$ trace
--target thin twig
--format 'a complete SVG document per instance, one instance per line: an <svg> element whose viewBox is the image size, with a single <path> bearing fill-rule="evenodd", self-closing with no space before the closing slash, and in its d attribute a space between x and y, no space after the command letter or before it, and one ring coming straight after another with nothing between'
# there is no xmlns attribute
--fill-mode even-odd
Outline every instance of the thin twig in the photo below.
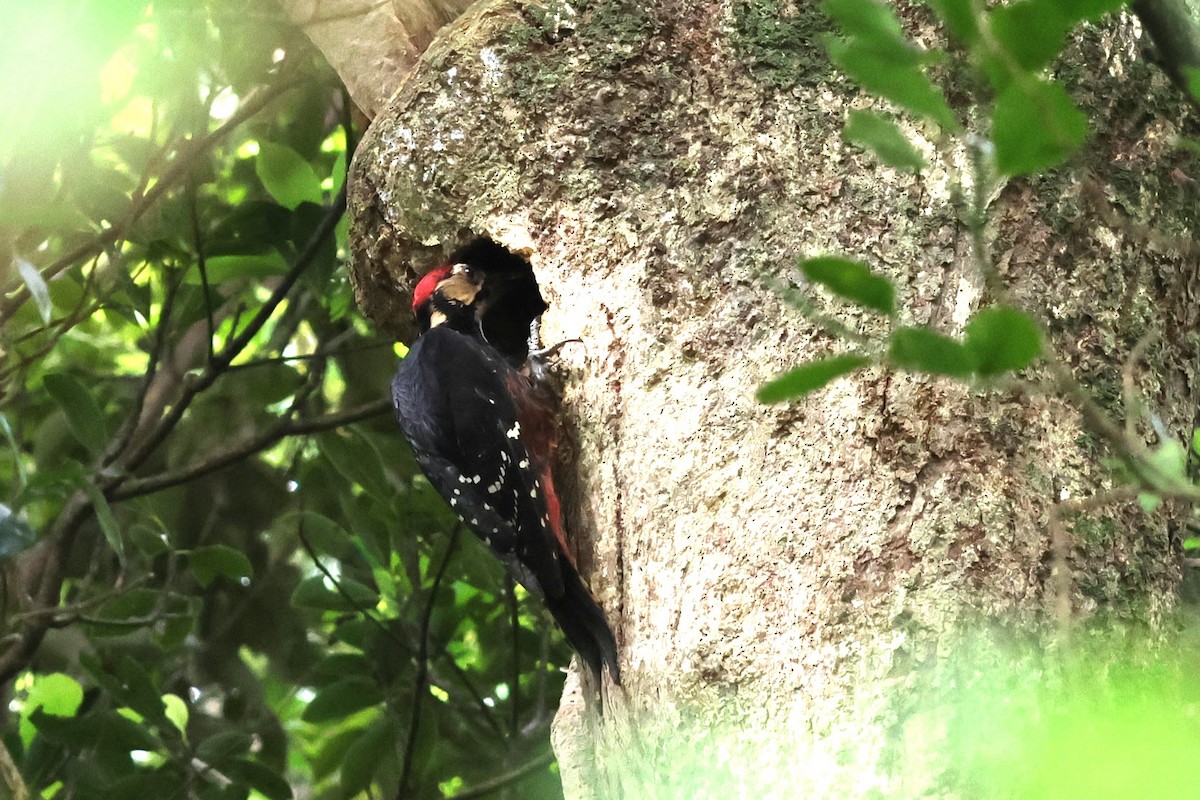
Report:
<svg viewBox="0 0 1200 800"><path fill-rule="evenodd" d="M448 566L455 551L462 525L457 523L453 530L443 558L430 588L420 626L417 657L417 673L414 680L409 731L405 746L397 795L397 800L405 800L409 795L409 783L411 779L417 736L419 731L422 703L424 696L428 691L428 646L429 630L437 593Z"/></svg>
<svg viewBox="0 0 1200 800"><path fill-rule="evenodd" d="M1137 365L1143 358L1147 350L1157 340L1157 332L1151 331L1143 335L1138 341L1126 359L1122 371L1122 379L1124 399L1125 436L1128 441L1133 441L1136 437L1134 408L1139 405L1136 393L1136 371Z"/></svg>
<svg viewBox="0 0 1200 800"><path fill-rule="evenodd" d="M101 460L103 466L109 465L127 448L137 429L150 390L166 347L166 334L174 307L178 291L183 281L183 274L181 271L175 281L167 280L154 334L154 340L148 353L148 362L146 371L134 400L134 405L127 415L121 427L109 443Z"/></svg>
<svg viewBox="0 0 1200 800"><path fill-rule="evenodd" d="M455 676L468 692L480 710L484 719L499 738L505 735L501 725L494 717L493 709L487 705L482 694L477 689L467 673L458 664L456 658L446 650L442 650L441 656L450 666Z"/></svg>
<svg viewBox="0 0 1200 800"><path fill-rule="evenodd" d="M215 323L203 238L197 206L197 190L193 181L189 186L189 207L192 226L193 240L196 257L196 266L200 277L203 297L205 306L207 329L206 354L208 361L212 360L214 353Z"/></svg>
<svg viewBox="0 0 1200 800"><path fill-rule="evenodd" d="M511 736L514 741L519 734L520 710L519 706L520 659L519 632L520 628L519 611L516 593L515 582L510 574L505 572L505 586L509 605L511 632L511 675L508 701L511 709Z"/></svg>
<svg viewBox="0 0 1200 800"><path fill-rule="evenodd" d="M553 752L545 752L522 766L457 792L452 796L457 800L469 800L492 794L553 763L554 757Z"/></svg>
<svg viewBox="0 0 1200 800"><path fill-rule="evenodd" d="M358 422L386 412L392 407L389 398L383 398L351 409L318 417L293 420L285 419L265 433L184 468L139 479L128 480L110 493L110 500L119 501L148 494L191 481L234 464L269 448L286 437L304 435L327 430Z"/></svg>
<svg viewBox="0 0 1200 800"><path fill-rule="evenodd" d="M0 740L0 774L11 793L12 800L28 800L29 792L19 769L15 763L6 745Z"/></svg>
<svg viewBox="0 0 1200 800"><path fill-rule="evenodd" d="M293 265L255 316L245 328L231 339L221 353L214 356L201 374L187 383L182 394L170 411L140 446L123 461L124 470L132 471L147 459L167 437L179 422L195 397L214 383L224 372L232 361L250 342L286 297L303 271L311 264L325 240L333 231L345 210L346 195L343 189Z"/></svg>

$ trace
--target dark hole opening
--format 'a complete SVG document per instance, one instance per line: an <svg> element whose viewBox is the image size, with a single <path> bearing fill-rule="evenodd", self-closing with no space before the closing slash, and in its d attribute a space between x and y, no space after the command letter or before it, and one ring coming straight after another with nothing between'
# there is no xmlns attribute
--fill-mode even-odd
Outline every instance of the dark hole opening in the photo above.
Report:
<svg viewBox="0 0 1200 800"><path fill-rule="evenodd" d="M483 272L489 278L488 283L495 291L488 309L481 321L484 338L512 363L523 363L528 356L528 343L531 323L548 308L541 294L530 263L527 259L510 251L490 238L482 237L470 242L452 253L450 263L463 263Z"/></svg>

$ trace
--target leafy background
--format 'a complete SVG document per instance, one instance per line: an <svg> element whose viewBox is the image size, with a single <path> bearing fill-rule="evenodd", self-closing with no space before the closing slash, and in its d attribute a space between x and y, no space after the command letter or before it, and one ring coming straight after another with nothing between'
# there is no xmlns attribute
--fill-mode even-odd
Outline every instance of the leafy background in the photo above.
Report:
<svg viewBox="0 0 1200 800"><path fill-rule="evenodd" d="M0 671L8 700L0 772L35 797L166 798L473 796L554 797L561 794L547 743L569 652L535 605L526 601L426 484L391 420L386 394L397 353L355 312L345 270L344 179L360 124L334 74L276 5L243 0L2 3L0 37L7 110L0 122L0 481L0 552L4 565L0 615Z"/></svg>
<svg viewBox="0 0 1200 800"><path fill-rule="evenodd" d="M428 487L390 418L386 389L398 352L356 313L345 274L344 180L360 125L332 71L270 0L0 0L0 58L7 102L0 126L0 681L7 702L0 757L0 796L106 798L560 797L548 733L569 653L558 634ZM1064 168L1086 140L1089 122L1061 85L1045 75L1073 26L1116 10L1117 0L1036 0L985 7L967 0L930 0L956 46L946 53L915 46L889 7L860 0L828 0L823 7L839 32L825 40L831 61L883 109L851 112L844 137L898 172L919 173L934 150L959 146L970 160L955 195L982 275L996 279L986 238L988 191L1007 178ZM1117 657L1129 642L1103 638L1055 676L976 675L982 689L961 698L970 727L949 733L960 784L981 797L1193 797L1195 781L1182 770L1197 746L1194 605L1161 664ZM849 347L797 367L758 390L764 403L795 399L870 364L972 382L1018 379L1025 366L1054 359L1034 315L1005 301L979 310L958 337L932 328L893 325L883 339L869 339L782 283L778 289ZM1200 436L1147 443L1113 423L1098 430L1120 463L1112 501L1137 499L1148 514L1172 500L1195 528ZM755 59L778 86L811 57L813 32L787 23L779 3L755 0L734 5L734 37L767 32L773 45ZM897 320L894 286L864 262L831 254L799 263L805 286ZM971 76L979 135L967 127L934 77L950 58ZM1194 556L1200 537L1180 542Z"/></svg>

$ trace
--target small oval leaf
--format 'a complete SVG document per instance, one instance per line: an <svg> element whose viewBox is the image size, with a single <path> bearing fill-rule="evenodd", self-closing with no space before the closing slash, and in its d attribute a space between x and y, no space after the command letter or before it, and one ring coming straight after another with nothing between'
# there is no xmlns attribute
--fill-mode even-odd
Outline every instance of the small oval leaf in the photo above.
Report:
<svg viewBox="0 0 1200 800"><path fill-rule="evenodd" d="M843 136L847 141L870 151L883 163L900 171L918 173L925 167L925 161L917 149L913 146L894 122L881 114L862 110L852 110L848 116L847 122L843 130Z"/></svg>
<svg viewBox="0 0 1200 800"><path fill-rule="evenodd" d="M864 262L829 256L812 258L801 261L799 265L808 279L821 284L839 296L884 314L894 314L895 293L892 283L887 279L874 273Z"/></svg>
<svg viewBox="0 0 1200 800"><path fill-rule="evenodd" d="M972 353L958 341L925 327L906 327L897 330L892 334L888 355L889 361L898 367L906 370L964 378L970 376L975 371L975 363Z"/></svg>
<svg viewBox="0 0 1200 800"><path fill-rule="evenodd" d="M14 261L19 274L25 283L36 306L43 323L49 323L53 315L53 304L47 283L37 268L31 263L19 257L15 257Z"/></svg>
<svg viewBox="0 0 1200 800"><path fill-rule="evenodd" d="M345 796L353 796L367 789L387 756L396 750L396 731L391 719L385 715L374 721L354 742L346 751L340 770L342 789Z"/></svg>
<svg viewBox="0 0 1200 800"><path fill-rule="evenodd" d="M821 388L836 379L869 364L871 360L861 355L847 354L823 359L802 365L763 385L757 393L757 399L764 403L774 403L802 396Z"/></svg>
<svg viewBox="0 0 1200 800"><path fill-rule="evenodd" d="M964 344L973 355L976 363L975 370L980 376L989 377L1021 369L1029 365L1042 351L1041 335L1037 326L1027 314L1015 308L997 306L979 310L966 326Z"/></svg>
<svg viewBox="0 0 1200 800"><path fill-rule="evenodd" d="M320 723L343 718L355 712L380 703L383 699L383 694L374 681L360 677L351 677L322 687L302 713L302 718L305 722Z"/></svg>
<svg viewBox="0 0 1200 800"><path fill-rule="evenodd" d="M256 173L265 188L280 205L293 210L304 202L323 203L321 183L313 167L294 150L287 146L268 142L259 142L259 153L255 163Z"/></svg>
<svg viewBox="0 0 1200 800"><path fill-rule="evenodd" d="M293 592L290 603L295 607L343 612L350 611L361 611L367 608L373 608L379 601L378 593L361 583L342 576L337 582L341 590L326 588L324 576L317 575L306 578L299 583Z"/></svg>
<svg viewBox="0 0 1200 800"><path fill-rule="evenodd" d="M233 581L239 581L253 576L253 568L248 558L238 550L225 545L212 545L192 550L188 556L189 565L200 584L205 587L209 586L218 576L227 578Z"/></svg>
<svg viewBox="0 0 1200 800"><path fill-rule="evenodd" d="M75 437L94 455L99 455L107 441L106 423L100 407L92 393L80 382L70 375L63 373L55 373L44 376L43 386L65 413L70 428Z"/></svg>
<svg viewBox="0 0 1200 800"><path fill-rule="evenodd" d="M997 98L993 112L992 138L995 146L997 167L1003 175L1014 176L1046 170L1062 163L1078 149L1087 137L1088 127L1086 116L1077 108L1065 89L1058 84L1040 79L1029 79L1012 82Z"/></svg>

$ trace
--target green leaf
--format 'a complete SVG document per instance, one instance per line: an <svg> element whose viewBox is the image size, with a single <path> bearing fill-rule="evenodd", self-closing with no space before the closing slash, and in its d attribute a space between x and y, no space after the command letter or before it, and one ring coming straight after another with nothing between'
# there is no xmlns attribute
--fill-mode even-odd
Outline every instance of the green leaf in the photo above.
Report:
<svg viewBox="0 0 1200 800"><path fill-rule="evenodd" d="M1071 23L1062 12L1059 0L1023 0L995 7L989 13L990 26L994 37L1008 56L1027 72L1039 71L1058 55L1062 49Z"/></svg>
<svg viewBox="0 0 1200 800"><path fill-rule="evenodd" d="M1200 68L1189 66L1183 66L1182 69L1187 85L1189 92L1193 98L1200 99Z"/></svg>
<svg viewBox="0 0 1200 800"><path fill-rule="evenodd" d="M871 48L880 53L887 53L903 60L912 57L919 57L919 52L907 39L899 22L891 8L874 0L825 0L822 7L837 23L847 37Z"/></svg>
<svg viewBox="0 0 1200 800"><path fill-rule="evenodd" d="M1041 335L1038 327L1028 315L1015 308L997 306L979 310L966 326L964 343L975 359L975 370L980 376L989 377L1023 369L1042 353Z"/></svg>
<svg viewBox="0 0 1200 800"><path fill-rule="evenodd" d="M343 526L324 515L311 511L305 511L281 520L281 527L291 531L300 531L316 552L341 559L351 546L350 536Z"/></svg>
<svg viewBox="0 0 1200 800"><path fill-rule="evenodd" d="M253 743L252 737L244 732L233 730L226 730L208 737L197 745L196 755L204 762L219 768L230 761L248 752Z"/></svg>
<svg viewBox="0 0 1200 800"><path fill-rule="evenodd" d="M325 587L326 579L322 576L311 576L301 581L293 592L290 602L295 607L344 612L349 611L360 611L366 608L374 608L379 599L377 592L362 584L349 578L342 577L337 580L342 592Z"/></svg>
<svg viewBox="0 0 1200 800"><path fill-rule="evenodd" d="M952 36L968 47L972 47L979 41L980 35L979 25L975 13L974 0L930 0L930 4L941 18Z"/></svg>
<svg viewBox="0 0 1200 800"><path fill-rule="evenodd" d="M804 364L765 384L758 390L757 399L763 403L775 403L805 395L823 387L834 380L869 364L871 359L855 354L846 354L826 358Z"/></svg>
<svg viewBox="0 0 1200 800"><path fill-rule="evenodd" d="M320 451L340 474L348 480L361 486L374 496L384 496L390 489L385 478L386 472L381 458L373 444L356 429L350 428L340 431L332 431L319 435L316 439Z"/></svg>
<svg viewBox="0 0 1200 800"><path fill-rule="evenodd" d="M217 286L228 281L242 279L252 279L259 280L280 275L287 272L289 265L278 251L273 250L268 253L256 255L232 255L208 257L205 261L205 270L210 286ZM184 277L184 283L197 286L202 285L202 278L198 268L188 270Z"/></svg>
<svg viewBox="0 0 1200 800"><path fill-rule="evenodd" d="M145 521L138 521L127 527L126 534L141 554L150 558L165 554L171 550L169 541L161 522L154 520L155 525Z"/></svg>
<svg viewBox="0 0 1200 800"><path fill-rule="evenodd" d="M188 555L189 566L201 585L207 587L219 576L236 582L253 577L253 568L249 560L242 552L225 545L210 545L192 550Z"/></svg>
<svg viewBox="0 0 1200 800"><path fill-rule="evenodd" d="M122 563L124 562L125 554L124 540L108 501L98 487L84 476L79 483L80 488L89 496L98 522L105 538Z"/></svg>
<svg viewBox="0 0 1200 800"><path fill-rule="evenodd" d="M375 775L387 757L395 752L397 743L396 730L391 718L385 715L372 723L354 742L347 750L343 759L340 772L343 796L354 796L366 790L370 785Z"/></svg>
<svg viewBox="0 0 1200 800"><path fill-rule="evenodd" d="M895 123L881 114L868 111L854 110L849 113L847 122L843 130L843 136L848 141L872 152L883 163L901 171L917 173L925 167L925 162L919 151L912 145Z"/></svg>
<svg viewBox="0 0 1200 800"><path fill-rule="evenodd" d="M884 314L894 314L894 289L890 280L874 273L865 263L838 257L817 257L801 261L799 265L808 279L821 284L837 295Z"/></svg>
<svg viewBox="0 0 1200 800"><path fill-rule="evenodd" d="M187 727L189 719L189 710L184 700L175 694L165 694L161 698L165 711L165 716L183 736L186 742Z"/></svg>
<svg viewBox="0 0 1200 800"><path fill-rule="evenodd" d="M892 364L907 370L961 378L969 377L975 370L976 365L973 355L961 342L924 327L907 327L896 330L891 336L888 357Z"/></svg>
<svg viewBox="0 0 1200 800"><path fill-rule="evenodd" d="M1013 176L1031 173L1051 168L1062 163L1076 151L1087 137L1088 129L1086 117L1078 110L1065 90L1058 84L1039 79L1012 82L997 98L993 114L992 136L996 151L997 166L1004 175Z"/></svg>
<svg viewBox="0 0 1200 800"><path fill-rule="evenodd" d="M63 673L54 673L35 676L33 683L21 705L21 716L19 722L20 737L27 748L36 733L35 725L30 721L30 716L40 708L46 714L62 717L71 717L75 715L83 701L83 689L75 679Z"/></svg>
<svg viewBox="0 0 1200 800"><path fill-rule="evenodd" d="M1140 492L1137 497L1138 503L1145 513L1150 514L1154 513L1162 504L1162 499L1159 495L1147 492Z"/></svg>
<svg viewBox="0 0 1200 800"><path fill-rule="evenodd" d="M904 64L880 54L868 46L850 42L830 42L828 47L833 63L867 90L913 113L926 118L951 131L958 130L958 123L940 91L926 77L917 64Z"/></svg>
<svg viewBox="0 0 1200 800"><path fill-rule="evenodd" d="M141 718L156 723L167 723L166 708L164 698L144 663L128 655L120 657L111 674L120 681L118 690L114 692L115 696L127 705L129 709Z"/></svg>
<svg viewBox="0 0 1200 800"><path fill-rule="evenodd" d="M267 142L259 142L259 153L255 163L256 173L265 188L280 205L293 210L304 202L321 204L323 200L321 182L312 166L291 148L284 145Z"/></svg>
<svg viewBox="0 0 1200 800"><path fill-rule="evenodd" d="M332 194L336 196L340 191L347 177L346 168L347 154L344 149L339 151L334 163L331 174L332 184Z"/></svg>
<svg viewBox="0 0 1200 800"><path fill-rule="evenodd" d="M160 593L155 590L142 588L126 591L102 603L89 621L89 627L100 627L103 632L128 633L131 629L130 624L149 618L158 605ZM104 622L124 623L105 627Z"/></svg>
<svg viewBox="0 0 1200 800"><path fill-rule="evenodd" d="M108 750L127 752L134 750L155 751L159 741L141 724L133 721L115 711L104 711L81 717L61 718L39 709L29 716L38 732L54 742L76 748L95 746Z"/></svg>
<svg viewBox="0 0 1200 800"><path fill-rule="evenodd" d="M1200 549L1200 537L1190 537L1182 541L1182 548L1186 550L1191 550Z"/></svg>
<svg viewBox="0 0 1200 800"><path fill-rule="evenodd" d="M13 261L19 274L27 287L42 319L43 323L49 323L53 315L53 305L48 285L38 269L31 263L19 257L14 257Z"/></svg>
<svg viewBox="0 0 1200 800"><path fill-rule="evenodd" d="M329 682L354 675L369 677L373 675L374 667L373 662L360 653L354 652L337 652L327 656L316 665L313 675L314 680L318 683Z"/></svg>
<svg viewBox="0 0 1200 800"><path fill-rule="evenodd" d="M240 780L250 786L255 792L264 796L270 800L291 800L293 793L291 787L278 772L260 761L249 758L240 758L226 768L230 776Z"/></svg>
<svg viewBox="0 0 1200 800"><path fill-rule="evenodd" d="M51 373L43 377L43 386L65 413L70 428L75 437L92 455L97 456L103 451L108 439L106 424L99 405L90 391L81 383L73 377L64 373Z"/></svg>
<svg viewBox="0 0 1200 800"><path fill-rule="evenodd" d="M1165 439L1151 451L1147 460L1154 472L1153 477L1156 487L1165 491L1182 490L1189 487L1187 471L1188 456L1184 445L1175 439Z"/></svg>
<svg viewBox="0 0 1200 800"><path fill-rule="evenodd" d="M330 684L320 689L306 707L301 717L307 723L322 723L343 718L355 712L375 705L383 701L383 695L375 681L361 677L352 677Z"/></svg>
<svg viewBox="0 0 1200 800"><path fill-rule="evenodd" d="M1060 7L1065 15L1072 21L1095 21L1110 13L1118 10L1126 6L1130 0L1055 0L1056 4Z"/></svg>

